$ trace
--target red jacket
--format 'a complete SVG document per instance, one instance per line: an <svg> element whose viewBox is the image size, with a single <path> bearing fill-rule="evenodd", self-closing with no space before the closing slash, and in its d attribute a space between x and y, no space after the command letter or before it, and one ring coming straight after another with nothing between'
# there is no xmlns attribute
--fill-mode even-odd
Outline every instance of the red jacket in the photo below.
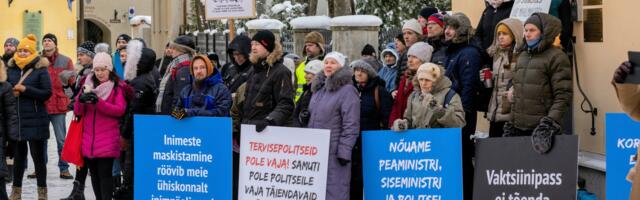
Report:
<svg viewBox="0 0 640 200"><path fill-rule="evenodd" d="M407 105L408 98L413 91L414 87L411 80L413 76L409 74L408 68L405 73L402 77L399 83L395 100L392 109L390 116L389 123L389 127L392 127L395 120L403 118Z"/></svg>
<svg viewBox="0 0 640 200"><path fill-rule="evenodd" d="M50 98L45 102L48 114L63 114L69 111L67 107L70 102L70 98L65 94L61 80L59 75L65 70L74 70L73 64L71 59L61 54L59 54L57 50L51 57L47 57L50 63L48 70L50 77L52 89L52 94ZM72 77L69 81L68 85L73 85L74 80Z"/></svg>

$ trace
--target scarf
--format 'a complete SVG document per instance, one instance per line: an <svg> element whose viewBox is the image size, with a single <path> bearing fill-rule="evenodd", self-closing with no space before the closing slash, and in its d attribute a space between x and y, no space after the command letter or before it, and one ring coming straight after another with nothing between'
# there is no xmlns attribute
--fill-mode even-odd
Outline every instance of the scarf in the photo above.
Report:
<svg viewBox="0 0 640 200"><path fill-rule="evenodd" d="M39 55L37 54L33 54L27 57L23 58L19 57L17 53L15 53L13 58L15 63L20 69L24 69L25 67L26 66L36 59Z"/></svg>
<svg viewBox="0 0 640 200"><path fill-rule="evenodd" d="M156 100L156 112L161 112L162 105L167 84L169 80L172 75L172 70L180 63L190 60L190 58L189 54L184 54L177 57L170 62L161 80L160 84L158 88L159 91L158 96Z"/></svg>
<svg viewBox="0 0 640 200"><path fill-rule="evenodd" d="M93 82L92 80L93 74L90 74L85 81L85 87L89 89L90 91L95 93L100 99L105 100L108 98L112 91L115 85L113 81L111 80L101 83L101 84L94 88Z"/></svg>
<svg viewBox="0 0 640 200"><path fill-rule="evenodd" d="M527 45L529 48L533 48L537 46L541 41L542 37L540 35L539 37L534 39L530 41L528 40L526 41Z"/></svg>

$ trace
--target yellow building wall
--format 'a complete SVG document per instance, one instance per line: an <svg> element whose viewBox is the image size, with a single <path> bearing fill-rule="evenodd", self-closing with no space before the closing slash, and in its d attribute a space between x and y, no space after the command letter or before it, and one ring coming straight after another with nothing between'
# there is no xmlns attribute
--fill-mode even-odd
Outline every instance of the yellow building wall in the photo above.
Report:
<svg viewBox="0 0 640 200"><path fill-rule="evenodd" d="M78 0L73 0L72 10L69 10L67 1L57 0L58 1L46 0L14 0L9 8L7 1L0 2L0 19L4 19L0 23L0 43L4 44L4 41L9 37L14 37L20 39L24 37L23 28L23 14L26 9L31 12L41 10L42 12L42 35L48 33L52 33L56 35L58 40L58 46L59 50L62 54L66 55L75 60L76 56L77 38L77 8L76 3ZM37 42L41 43L42 38L38 38ZM4 50L0 48L0 52L3 52Z"/></svg>
<svg viewBox="0 0 640 200"><path fill-rule="evenodd" d="M605 155L605 114L612 112L621 112L611 80L614 71L621 62L627 60L627 51L631 50L640 51L640 28L634 16L640 6L640 1L634 0L618 0L614 1L603 1L603 6L595 6L603 9L603 43L594 43L584 42L583 22L574 22L574 34L577 40L576 47L577 61L579 69L582 88L598 110L596 121L597 134L593 137L589 134L591 126L591 116L582 112L579 107L583 99L578 90L574 75L574 96L573 100L574 106L574 133L580 136L580 150ZM465 12L476 26L484 7L484 0L452 0L452 11Z"/></svg>

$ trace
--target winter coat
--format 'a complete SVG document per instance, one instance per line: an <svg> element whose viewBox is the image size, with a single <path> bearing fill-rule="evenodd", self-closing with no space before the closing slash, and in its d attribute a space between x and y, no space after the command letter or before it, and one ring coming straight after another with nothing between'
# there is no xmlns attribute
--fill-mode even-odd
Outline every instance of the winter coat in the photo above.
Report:
<svg viewBox="0 0 640 200"><path fill-rule="evenodd" d="M350 189L351 163L344 165L339 164L338 159L351 160L353 148L359 135L360 121L360 103L357 90L353 85L352 80L352 71L347 67L343 67L335 71L331 77L327 77L322 73L318 74L316 78L312 82L312 88L313 94L309 109L311 113L311 117L308 126L309 128L324 129L330 129L330 139L328 172L327 177L326 200L348 200Z"/></svg>
<svg viewBox="0 0 640 200"><path fill-rule="evenodd" d="M572 95L572 83L571 66L567 55L561 50L551 46L554 40L561 30L561 25L560 20L547 14L536 13L531 17L540 17L544 28L543 32L542 40L538 45L532 48L527 47L526 51L522 52L518 58L513 79L514 89L514 105L512 109L513 115L513 123L516 128L523 130L533 130L539 123L542 118L546 116L559 123L562 122L563 116L567 112Z"/></svg>
<svg viewBox="0 0 640 200"><path fill-rule="evenodd" d="M49 64L48 60L44 57L36 57L31 63L25 66L22 70L15 64L14 60L10 60L8 70L7 68L8 81L11 85L15 85L19 82L21 75L31 69L33 70L30 75L22 83L27 89L17 97L17 110L19 117L18 123L20 128L16 135L10 135L11 139L19 141L41 140L45 140L49 138L49 119L45 104L45 101L49 99L52 94L50 77L47 68Z"/></svg>
<svg viewBox="0 0 640 200"><path fill-rule="evenodd" d="M47 108L48 114L63 114L69 111L68 106L70 102L70 98L66 95L62 85L72 85L74 80L69 78L69 83L65 83L63 84L60 78L60 75L63 71L68 70L73 71L74 67L71 59L55 51L51 57L48 57L49 63L48 70L50 77L52 90L52 94L50 98L45 102Z"/></svg>
<svg viewBox="0 0 640 200"><path fill-rule="evenodd" d="M223 84L221 74L216 69L213 75L204 80L197 87L195 82L192 84L185 87L182 91L179 98L176 99L175 107L186 109L185 110L185 115L189 117L196 116L228 117L232 104L231 94L225 85Z"/></svg>
<svg viewBox="0 0 640 200"><path fill-rule="evenodd" d="M411 80L412 80L416 72L412 72L408 69L402 77L400 82L398 86L396 97L393 105L389 120L389 127L392 127L395 120L403 117L407 106L407 100L410 95L414 89L414 85Z"/></svg>
<svg viewBox="0 0 640 200"><path fill-rule="evenodd" d="M497 34L495 37L493 44L487 51L493 58L493 68L492 66L493 77L492 77L494 85L487 113L487 119L492 122L502 122L511 121L511 102L508 101L507 95L512 83L513 73L516 66L516 60L524 43L523 38L523 25L518 19L509 18L500 22L498 25L505 24L513 32L515 45L506 49L500 47Z"/></svg>
<svg viewBox="0 0 640 200"><path fill-rule="evenodd" d="M385 81L377 77L371 77L364 86L355 82L355 78L353 79L354 85L359 92L360 100L360 131L371 130L384 130L389 128L389 118L393 104L393 100L389 92L385 88Z"/></svg>
<svg viewBox="0 0 640 200"><path fill-rule="evenodd" d="M81 149L83 157L90 158L118 158L120 155L120 119L125 113L127 104L125 98L125 88L121 85L125 83L121 82L115 85L106 101L99 98L97 104L83 103L79 101L79 95L75 98L74 112L76 116L82 117L83 128Z"/></svg>
<svg viewBox="0 0 640 200"><path fill-rule="evenodd" d="M433 63L439 65L444 66L447 59L447 53L446 55L447 50L447 46L445 42L443 37L439 37L434 39L428 39L428 44L430 44L434 49L433 54L432 52L431 63Z"/></svg>
<svg viewBox="0 0 640 200"><path fill-rule="evenodd" d="M303 88L303 91L295 106L293 113L292 122L291 126L294 127L301 127L306 128L307 126L310 115L309 112L309 106L313 92L312 94L311 89L311 83L307 83Z"/></svg>
<svg viewBox="0 0 640 200"><path fill-rule="evenodd" d="M264 120L270 118L274 124L271 125L282 126L289 122L294 106L294 88L291 79L291 71L284 66L282 58L283 53L281 47L275 49L265 60L258 63L253 63L253 71L248 77L245 95L245 100L241 115L243 124L254 124L259 120Z"/></svg>
<svg viewBox="0 0 640 200"><path fill-rule="evenodd" d="M625 84L613 83L613 85L616 90L616 92L622 111L626 113L633 119L640 122L640 85L636 84Z"/></svg>
<svg viewBox="0 0 640 200"><path fill-rule="evenodd" d="M480 88L481 84L479 77L479 72L482 65L482 57L480 47L475 45L471 42L467 43L450 44L447 49L447 59L445 62L446 75L452 82L451 89L455 90L460 95L465 112L471 112L475 113L477 109L477 106L474 101Z"/></svg>
<svg viewBox="0 0 640 200"><path fill-rule="evenodd" d="M0 122L2 122L0 129L0 141L3 145L8 140L10 135L17 135L19 130L18 116L16 108L16 99L12 92L12 85L7 82L7 72L3 66L4 66L1 62L0 64ZM0 177L6 177L8 174L8 170L5 161L0 161ZM0 158L4 158L6 154L5 148L0 148Z"/></svg>
<svg viewBox="0 0 640 200"><path fill-rule="evenodd" d="M122 136L127 139L131 139L133 135L133 114L155 114L155 102L157 95L157 86L159 83L159 73L155 66L154 62L155 54L149 49L144 49L142 50L132 50L131 54L137 54L134 56L129 54L127 64L125 67L125 75L127 86L132 90L133 96L127 103L128 103L126 112L121 123L122 128L121 131ZM143 44L138 42L132 43L130 42L128 48L133 48L133 45L140 45ZM141 55L137 55L139 51ZM137 47L141 49L143 47Z"/></svg>
<svg viewBox="0 0 640 200"><path fill-rule="evenodd" d="M227 52L228 55L233 55L233 51L237 51L243 55L245 55L247 59L242 65L238 64L232 56L229 62L223 67L227 69L222 76L224 82L231 93L235 93L239 86L246 82L252 68L249 59L250 50L251 46L251 39L245 36L238 36L230 43Z"/></svg>
<svg viewBox="0 0 640 200"><path fill-rule="evenodd" d="M398 74L398 68L399 70L398 64L400 60L399 56L394 50L390 49L386 49L382 51L381 55L386 55L384 54L388 52L391 53L396 58L396 62L392 65L389 65L383 64L383 67L378 71L378 75L381 79L385 81L385 87L387 91L393 91L397 89L396 79ZM381 60L384 64L384 56L381 56Z"/></svg>
<svg viewBox="0 0 640 200"><path fill-rule="evenodd" d="M475 33L475 37L481 42L482 48L483 50L489 48L493 44L496 26L502 20L510 17L511 11L515 0L503 2L498 8L495 8L485 1L486 7L481 17Z"/></svg>
<svg viewBox="0 0 640 200"><path fill-rule="evenodd" d="M462 128L465 124L465 113L463 109L461 100L459 95L455 94L450 100L444 109L446 110L444 115L438 118L434 118L434 110L438 107L444 107L446 95L451 89L451 81L446 77L442 77L434 83L432 90L430 94L422 94L417 78L413 78L414 90L408 98L407 108L404 114L404 119L408 119L411 129L430 128ZM437 103L436 107L430 106L430 102L435 99Z"/></svg>
<svg viewBox="0 0 640 200"><path fill-rule="evenodd" d="M158 96L156 102L156 111L161 114L169 114L172 110L174 99L179 96L183 88L192 83L191 82L191 76L189 67L191 63L192 58L190 54L182 54L174 59L169 65L162 79L167 80L164 86L161 80L159 87L159 91ZM160 103L160 106L157 104Z"/></svg>

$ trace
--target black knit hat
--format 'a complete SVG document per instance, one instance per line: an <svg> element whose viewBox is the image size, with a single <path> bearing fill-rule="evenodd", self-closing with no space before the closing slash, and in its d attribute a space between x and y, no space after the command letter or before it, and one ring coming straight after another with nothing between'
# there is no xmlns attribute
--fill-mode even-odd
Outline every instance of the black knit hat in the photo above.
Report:
<svg viewBox="0 0 640 200"><path fill-rule="evenodd" d="M423 8L420 12L420 16L421 16L426 19L432 15L432 14L437 13L438 13L438 9L433 7L427 7Z"/></svg>
<svg viewBox="0 0 640 200"><path fill-rule="evenodd" d="M127 42L128 43L131 39L132 38L128 35L126 34L122 34L118 36L116 40L116 44L117 46L117 42L120 40L123 40Z"/></svg>
<svg viewBox="0 0 640 200"><path fill-rule="evenodd" d="M79 46L77 50L77 53L80 53L85 54L93 58L95 55L95 43L91 41L86 41L79 45Z"/></svg>
<svg viewBox="0 0 640 200"><path fill-rule="evenodd" d="M406 46L406 42L404 40L403 34L401 33L399 34L394 38L397 39L402 43L402 44Z"/></svg>
<svg viewBox="0 0 640 200"><path fill-rule="evenodd" d="M259 31L253 36L252 41L256 41L260 43L263 46L270 52L272 52L275 48L275 35L270 31L266 30L262 30L260 31Z"/></svg>
<svg viewBox="0 0 640 200"><path fill-rule="evenodd" d="M53 34L52 33L49 33L45 34L43 38L43 43L45 39L49 39L53 41L56 46L58 45L57 37Z"/></svg>
<svg viewBox="0 0 640 200"><path fill-rule="evenodd" d="M361 55L375 56L376 55L376 51L374 47L372 45L368 44L366 44L361 52Z"/></svg>

